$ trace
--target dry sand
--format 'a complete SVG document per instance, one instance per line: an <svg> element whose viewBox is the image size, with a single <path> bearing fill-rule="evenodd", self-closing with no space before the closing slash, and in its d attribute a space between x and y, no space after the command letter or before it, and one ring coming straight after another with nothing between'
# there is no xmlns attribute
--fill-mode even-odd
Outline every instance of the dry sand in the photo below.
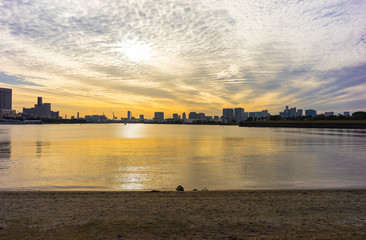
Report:
<svg viewBox="0 0 366 240"><path fill-rule="evenodd" d="M0 192L0 239L199 239L203 238L210 239L366 239L366 190L282 190L280 191L219 191L197 192L35 192Z"/></svg>

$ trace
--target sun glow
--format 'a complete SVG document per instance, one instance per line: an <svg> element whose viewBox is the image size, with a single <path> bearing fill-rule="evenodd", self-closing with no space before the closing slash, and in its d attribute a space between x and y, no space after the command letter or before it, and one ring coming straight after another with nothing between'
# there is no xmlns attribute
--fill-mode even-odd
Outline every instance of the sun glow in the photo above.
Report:
<svg viewBox="0 0 366 240"><path fill-rule="evenodd" d="M143 62L147 61L151 58L152 54L152 50L150 46L149 45L139 41L133 40L129 40L127 41L122 43L118 49L118 51L122 53L127 59L133 62Z"/></svg>

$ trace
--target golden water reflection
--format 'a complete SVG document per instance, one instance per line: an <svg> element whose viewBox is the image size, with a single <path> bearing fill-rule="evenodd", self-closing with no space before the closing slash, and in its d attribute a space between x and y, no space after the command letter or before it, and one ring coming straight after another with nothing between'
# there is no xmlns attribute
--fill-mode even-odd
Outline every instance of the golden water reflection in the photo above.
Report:
<svg viewBox="0 0 366 240"><path fill-rule="evenodd" d="M0 182L3 189L32 188L37 189L108 189L112 190L173 189L180 184L188 188L231 189L254 188L282 188L359 186L366 182L364 172L366 165L362 159L366 151L364 138L350 136L342 137L304 133L283 132L272 129L252 129L233 127L201 126L143 125L113 125L102 124L98 125L53 125L25 126L2 126L0 149Z"/></svg>

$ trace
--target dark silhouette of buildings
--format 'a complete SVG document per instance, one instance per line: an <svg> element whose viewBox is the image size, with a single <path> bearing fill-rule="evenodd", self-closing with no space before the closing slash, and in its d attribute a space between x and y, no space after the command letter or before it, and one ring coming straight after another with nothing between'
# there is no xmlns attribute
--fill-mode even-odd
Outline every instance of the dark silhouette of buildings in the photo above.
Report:
<svg viewBox="0 0 366 240"><path fill-rule="evenodd" d="M164 112L155 112L154 115L154 121L157 122L163 122L164 120Z"/></svg>
<svg viewBox="0 0 366 240"><path fill-rule="evenodd" d="M33 108L23 108L23 114L26 114L33 117L49 118L53 118L55 119L59 118L59 112L57 111L58 112L51 111L51 103L43 103L42 101L42 97L38 97L37 105L36 103Z"/></svg>
<svg viewBox="0 0 366 240"><path fill-rule="evenodd" d="M0 109L6 109L11 110L12 108L12 89L2 88L0 88Z"/></svg>
<svg viewBox="0 0 366 240"><path fill-rule="evenodd" d="M231 108L224 108L223 110L223 114L222 121L224 124L228 124L232 123L232 121L234 118L234 110Z"/></svg>

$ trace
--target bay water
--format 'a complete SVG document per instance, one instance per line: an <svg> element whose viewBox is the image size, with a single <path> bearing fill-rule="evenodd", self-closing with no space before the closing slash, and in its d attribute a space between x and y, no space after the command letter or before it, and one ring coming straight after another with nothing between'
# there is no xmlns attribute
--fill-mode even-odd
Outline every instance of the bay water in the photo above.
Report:
<svg viewBox="0 0 366 240"><path fill-rule="evenodd" d="M206 188L210 190L258 189L295 189L366 188L366 130L270 128L249 128L234 126L200 125L129 124L56 124L52 125L0 125L0 190L156 190L173 190L180 184L187 190Z"/></svg>

